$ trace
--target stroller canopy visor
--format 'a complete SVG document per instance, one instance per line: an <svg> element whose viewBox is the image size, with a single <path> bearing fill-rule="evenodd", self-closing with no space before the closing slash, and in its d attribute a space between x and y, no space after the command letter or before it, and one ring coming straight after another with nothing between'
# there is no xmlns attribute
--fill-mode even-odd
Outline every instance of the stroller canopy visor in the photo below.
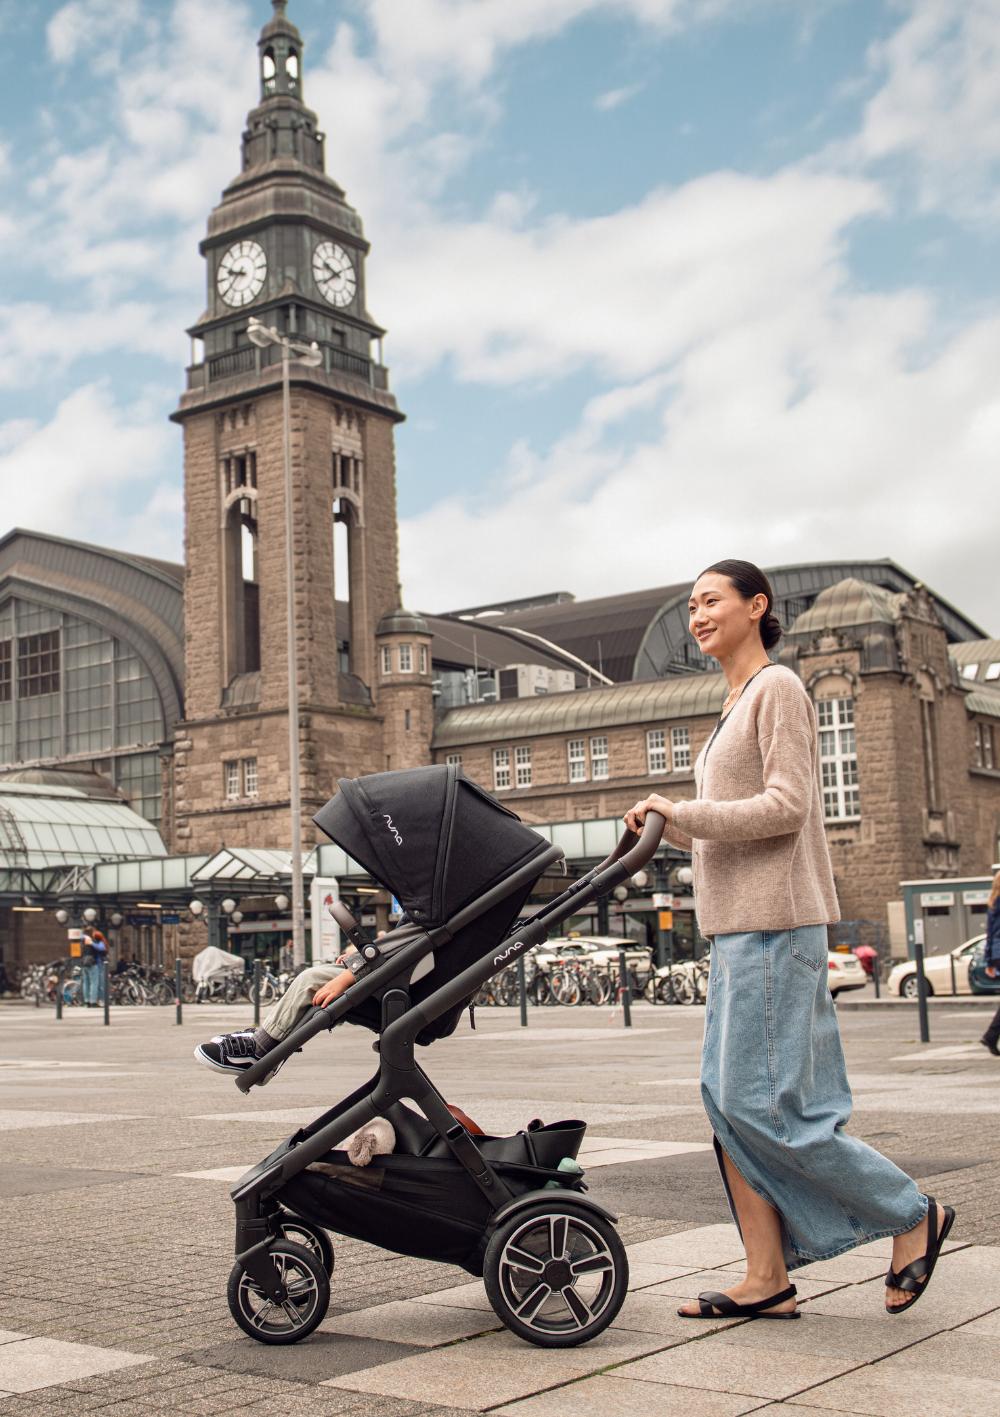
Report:
<svg viewBox="0 0 1000 1417"><path fill-rule="evenodd" d="M464 775L456 765L435 765L411 770L381 773L338 781L339 792L313 818L319 828L398 898L407 915L424 926L441 924L548 846L546 840Z"/></svg>

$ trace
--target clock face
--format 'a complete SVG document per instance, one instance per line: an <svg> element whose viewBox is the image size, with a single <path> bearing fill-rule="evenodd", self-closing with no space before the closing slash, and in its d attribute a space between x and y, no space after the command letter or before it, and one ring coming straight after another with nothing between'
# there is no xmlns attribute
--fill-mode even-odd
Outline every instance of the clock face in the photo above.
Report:
<svg viewBox="0 0 1000 1417"><path fill-rule="evenodd" d="M313 274L317 285L324 298L335 307L346 307L354 299L357 289L357 278L354 266L348 253L340 244L330 241L323 241L315 247L312 262Z"/></svg>
<svg viewBox="0 0 1000 1417"><path fill-rule="evenodd" d="M244 240L233 245L225 252L218 267L217 285L220 296L230 306L239 307L248 304L258 296L263 287L267 269L266 253L256 241Z"/></svg>

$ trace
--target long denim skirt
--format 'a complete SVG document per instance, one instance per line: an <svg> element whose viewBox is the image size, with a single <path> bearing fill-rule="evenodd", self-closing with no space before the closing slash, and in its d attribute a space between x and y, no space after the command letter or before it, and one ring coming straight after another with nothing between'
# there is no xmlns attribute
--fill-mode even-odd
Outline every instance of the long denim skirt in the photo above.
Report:
<svg viewBox="0 0 1000 1417"><path fill-rule="evenodd" d="M809 926L789 930L718 935L713 942L701 1071L701 1089L725 1183L720 1146L749 1185L779 1212L787 1269L834 1256L868 1241L901 1233L921 1222L928 1204L910 1177L877 1151L844 1132L852 1104L837 1019L828 984L827 927Z"/></svg>

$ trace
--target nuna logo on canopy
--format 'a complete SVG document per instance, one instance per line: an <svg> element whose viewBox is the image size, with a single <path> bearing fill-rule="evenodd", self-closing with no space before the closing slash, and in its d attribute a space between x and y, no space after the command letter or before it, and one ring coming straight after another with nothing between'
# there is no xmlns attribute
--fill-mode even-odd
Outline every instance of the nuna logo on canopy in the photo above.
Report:
<svg viewBox="0 0 1000 1417"><path fill-rule="evenodd" d="M393 836L398 846L403 846L403 839L393 822L390 814L386 813L382 816L387 825L387 829L390 835Z"/></svg>

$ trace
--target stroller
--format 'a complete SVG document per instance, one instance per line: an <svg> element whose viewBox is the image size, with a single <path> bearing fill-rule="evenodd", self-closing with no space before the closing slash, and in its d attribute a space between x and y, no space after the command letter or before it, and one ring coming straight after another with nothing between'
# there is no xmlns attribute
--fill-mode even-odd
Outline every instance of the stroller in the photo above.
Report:
<svg viewBox="0 0 1000 1417"><path fill-rule="evenodd" d="M541 1347L570 1347L589 1341L614 1321L629 1283L627 1258L612 1215L588 1197L576 1159L586 1123L533 1124L513 1137L475 1137L456 1118L417 1061L413 1049L449 1035L483 983L544 938L552 926L625 881L650 860L660 843L663 819L648 813L641 839L626 831L612 855L525 920L517 918L535 883L564 856L451 764L340 780L338 793L314 818L318 826L402 903L405 921L381 940L369 942L342 905L339 916L360 955L354 984L330 1005L312 1010L292 1033L235 1080L246 1093L315 1035L346 1021L375 1031L379 1066L373 1077L309 1125L297 1131L242 1177L231 1192L236 1209L236 1262L227 1287L230 1311L245 1333L265 1344L291 1344L310 1334L327 1314L334 1258L328 1229L408 1255L454 1264L483 1279L492 1308L510 1331ZM395 1150L358 1169L338 1147L358 1128L382 1116L396 1130Z"/></svg>

